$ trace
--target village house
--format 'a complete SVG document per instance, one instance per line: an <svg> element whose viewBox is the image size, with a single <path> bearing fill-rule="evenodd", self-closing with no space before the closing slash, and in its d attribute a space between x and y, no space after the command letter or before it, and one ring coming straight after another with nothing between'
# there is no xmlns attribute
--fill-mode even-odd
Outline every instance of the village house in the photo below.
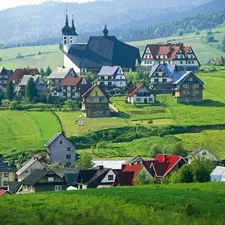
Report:
<svg viewBox="0 0 225 225"><path fill-rule="evenodd" d="M216 182L214 181L221 182L221 181L224 182L225 180L225 167L219 166L217 166L212 172L210 175L210 178L211 182Z"/></svg>
<svg viewBox="0 0 225 225"><path fill-rule="evenodd" d="M3 161L3 157L0 156L0 188L5 189L9 188L8 187L9 182L12 182L16 180L16 174L17 168L14 166L8 166L8 164Z"/></svg>
<svg viewBox="0 0 225 225"><path fill-rule="evenodd" d="M148 44L146 47L142 57L141 67L145 70L150 71L152 66L156 63L161 64L172 64L177 65L178 69L181 70L194 71L199 69L200 65L200 63L193 50L191 46L185 46L181 43L182 44L172 44L169 43L165 44Z"/></svg>
<svg viewBox="0 0 225 225"><path fill-rule="evenodd" d="M59 191L66 190L67 188L67 182L57 174L54 172L50 170L44 169L38 169L36 170L35 170L27 177L21 182L22 187L20 193L25 194L42 192L55 191Z"/></svg>
<svg viewBox="0 0 225 225"><path fill-rule="evenodd" d="M82 102L81 100L82 105L81 110L86 117L108 117L111 115L109 107L109 103L110 103L108 95L98 85L93 85L87 92L82 95Z"/></svg>
<svg viewBox="0 0 225 225"><path fill-rule="evenodd" d="M183 71L178 71L178 69L176 65L174 64L159 64L157 63L153 65L149 74L149 77L152 88L154 91L154 93L171 93L172 91L172 86L173 82L181 77L185 72Z"/></svg>
<svg viewBox="0 0 225 225"><path fill-rule="evenodd" d="M194 74L195 73L190 71L186 73L176 81L173 84L173 88L172 95L174 96L178 103L185 103L198 102L202 102L203 98L203 95L204 83Z"/></svg>
<svg viewBox="0 0 225 225"><path fill-rule="evenodd" d="M95 167L102 166L104 168L110 168L114 170L114 171L117 170L121 170L122 168L122 164L126 162L123 160L94 160L92 161Z"/></svg>
<svg viewBox="0 0 225 225"><path fill-rule="evenodd" d="M137 83L135 87L128 90L128 95L127 102L132 104L136 103L137 104L150 104L155 103L156 99L156 97L152 90L150 90L147 86L142 83Z"/></svg>
<svg viewBox="0 0 225 225"><path fill-rule="evenodd" d="M138 48L131 46L120 41L114 36L109 36L107 26L103 31L103 36L91 36L86 44L78 44L78 35L75 28L74 24L74 20L72 20L72 27L69 26L68 17L66 14L66 20L65 25L62 30L63 43L60 47L60 49L64 55L64 67L73 67L76 73L82 75L88 72L91 72L97 74L103 66L120 66L125 71L134 71L140 62L140 54Z"/></svg>
<svg viewBox="0 0 225 225"><path fill-rule="evenodd" d="M215 61L213 58L208 58L204 63L203 65L208 65L206 66L212 65L216 62Z"/></svg>
<svg viewBox="0 0 225 225"><path fill-rule="evenodd" d="M66 77L61 84L61 89L58 94L59 97L63 99L75 99L80 100L81 96L89 89L91 88L91 84L90 83L86 78L80 77L72 77L68 76L70 77Z"/></svg>
<svg viewBox="0 0 225 225"><path fill-rule="evenodd" d="M101 167L95 168L97 169L84 170L80 170L77 180L78 189L99 188L110 188L115 185L114 184L116 179L116 175L114 171L112 169L104 168L100 166Z"/></svg>
<svg viewBox="0 0 225 225"><path fill-rule="evenodd" d="M57 93L59 92L61 87L61 83L63 82L65 78L70 77L77 77L77 75L73 68L71 67L56 67L48 77L48 82L49 86L50 86L55 90L52 92L52 96L57 97L58 97L59 94Z"/></svg>
<svg viewBox="0 0 225 225"><path fill-rule="evenodd" d="M188 157L188 162L190 163L195 160L202 160L206 159L204 160L216 161L218 160L216 156L215 156L209 151L203 147L200 147L198 148L192 152L188 154L187 159Z"/></svg>
<svg viewBox="0 0 225 225"><path fill-rule="evenodd" d="M9 77L9 80L13 80L12 81L15 86L19 84L21 81L24 75L34 75L32 76L39 74L40 74L38 70L39 69L34 68L30 69L31 68L18 68L20 69L16 69L13 74Z"/></svg>
<svg viewBox="0 0 225 225"><path fill-rule="evenodd" d="M0 197L3 196L10 194L7 190L1 189L0 190Z"/></svg>
<svg viewBox="0 0 225 225"><path fill-rule="evenodd" d="M7 85L9 77L13 74L13 71L12 70L8 70L4 67L0 67L0 88L1 86L0 90L2 87L2 91L5 92L6 90ZM1 93L1 89L0 91Z"/></svg>
<svg viewBox="0 0 225 225"><path fill-rule="evenodd" d="M38 96L39 96L44 93L46 93L48 92L48 88L46 83L43 78L42 75L36 74L38 75L24 75L20 83L16 86L15 91L18 94L16 95L24 96L25 94L25 90L27 86L30 79L33 79L34 82L36 87Z"/></svg>
<svg viewBox="0 0 225 225"><path fill-rule="evenodd" d="M42 169L47 168L44 165L42 158L43 157L36 156L34 157L33 157L23 164L23 165L16 173L19 182L23 180L27 177L34 171L37 169Z"/></svg>
<svg viewBox="0 0 225 225"><path fill-rule="evenodd" d="M121 67L119 66L103 66L97 76L97 84L106 90L110 90L113 88L119 88L122 90L126 88L127 86L127 81L123 71Z"/></svg>
<svg viewBox="0 0 225 225"><path fill-rule="evenodd" d="M46 146L48 150L48 156L51 164L52 163L58 163L60 164L74 167L75 166L76 158L76 149L74 145L68 140L62 132L58 132L45 144L45 148Z"/></svg>

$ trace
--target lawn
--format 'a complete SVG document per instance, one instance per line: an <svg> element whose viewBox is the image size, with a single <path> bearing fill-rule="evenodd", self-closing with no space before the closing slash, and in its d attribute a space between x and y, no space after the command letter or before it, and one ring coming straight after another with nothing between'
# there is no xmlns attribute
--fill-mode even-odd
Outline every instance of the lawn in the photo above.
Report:
<svg viewBox="0 0 225 225"><path fill-rule="evenodd" d="M63 65L63 55L60 51L58 45L48 45L46 46L35 46L21 47L6 49L0 49L0 55L4 61L0 62L0 66L5 66L8 68L14 69L19 68L23 68L29 66L29 67L46 68L49 66L52 68ZM202 41L206 35L207 31L203 30L199 35L193 33L185 35L181 37L177 36L173 36L165 38L140 41L132 42L128 43L139 48L141 53L143 52L147 44L158 43L165 43L165 41L173 43L183 42L186 45L190 45L194 50L201 63L210 57L218 57L225 54L217 49L206 44L202 43ZM217 28L211 30L215 38L219 42L213 43L216 45L221 41L224 36L225 31L225 27ZM19 52L25 57L21 59L15 59ZM37 55L39 51L43 54Z"/></svg>
<svg viewBox="0 0 225 225"><path fill-rule="evenodd" d="M151 150L152 146L156 147L161 153L171 154L177 144L181 143L186 152L190 152L201 146L205 147L207 149L220 159L225 159L225 131L211 130L207 130L200 133L190 133L174 135L167 135L163 137L152 137L137 139L130 142L112 143L108 142L104 147L91 149L92 150L85 150L94 157L92 158L101 159L99 158L116 159L120 157L127 158L135 157L133 156L138 155L148 158L151 158ZM80 149L79 153L83 153L84 151Z"/></svg>
<svg viewBox="0 0 225 225"><path fill-rule="evenodd" d="M19 225L26 225L30 224L37 225L46 225L44 224L58 225L62 224L67 225L77 224L82 225L90 224L119 225L145 225L154 224L159 225L167 224L176 225L180 224L189 225L220 225L224 224L225 214L224 215L225 207L224 203L225 199L225 182L219 183L192 184L160 185L155 185L105 189L94 189L53 193L46 193L27 195L22 195L4 196L0 198L1 206L0 216L2 224Z"/></svg>
<svg viewBox="0 0 225 225"><path fill-rule="evenodd" d="M55 116L50 112L36 112L14 111L0 111L0 129L1 133L0 138L0 154L4 154L4 156L15 154L26 151L44 150L43 144L55 134L60 128L59 124Z"/></svg>

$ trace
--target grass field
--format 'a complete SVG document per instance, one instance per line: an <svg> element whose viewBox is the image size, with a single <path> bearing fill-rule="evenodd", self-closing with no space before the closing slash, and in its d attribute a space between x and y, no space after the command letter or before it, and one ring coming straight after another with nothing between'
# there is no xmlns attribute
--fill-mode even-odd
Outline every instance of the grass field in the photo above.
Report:
<svg viewBox="0 0 225 225"><path fill-rule="evenodd" d="M89 224L96 225L100 224L109 225L122 225L126 224L133 225L145 225L154 224L159 225L167 224L176 225L180 224L189 225L224 225L225 213L225 185L223 181L221 183L189 184L165 185L156 185L106 189L94 189L54 193L47 193L28 195L4 196L0 198L1 206L0 214L1 224L20 225L48 225L46 224L57 225L63 224L66 225L84 225Z"/></svg>
<svg viewBox="0 0 225 225"><path fill-rule="evenodd" d="M31 67L35 67L39 69L42 68L47 68L48 65L52 68L63 65L63 55L60 51L58 45L51 45L49 46L36 46L20 47L8 49L0 49L0 56L3 60L0 64L0 66L5 66L12 69L19 68L23 68L28 66ZM181 37L177 36L172 36L167 38L155 39L141 41L131 42L130 44L135 46L139 48L142 53L146 45L152 43L164 43L165 41L173 43L182 42L186 45L190 45L194 50L201 63L210 57L218 57L225 54L217 49L206 44L202 43L202 41L206 35L206 31L202 31L199 35L193 34L187 34ZM213 43L213 47L221 41L225 34L225 27L217 28L211 30L217 42ZM17 53L20 53L25 57L21 59L16 59ZM43 54L37 55L39 51Z"/></svg>
<svg viewBox="0 0 225 225"><path fill-rule="evenodd" d="M151 147L154 146L161 152L169 154L174 150L175 146L179 143L181 143L185 151L190 152L201 146L205 147L207 149L220 159L225 159L225 131L209 130L199 133L190 133L175 135L169 135L162 137L151 137L134 140L130 142L112 143L107 143L104 148L97 148L86 151L97 159L103 158L107 158L107 159L123 157L124 158L130 158L136 155L141 155L142 157L151 158ZM83 150L80 150L79 153L83 154Z"/></svg>
<svg viewBox="0 0 225 225"><path fill-rule="evenodd" d="M4 154L5 156L31 150L43 150L44 148L43 144L57 132L60 128L59 124L56 118L52 113L48 112L35 112L13 111L0 111L0 133L1 131L0 140L0 154Z"/></svg>

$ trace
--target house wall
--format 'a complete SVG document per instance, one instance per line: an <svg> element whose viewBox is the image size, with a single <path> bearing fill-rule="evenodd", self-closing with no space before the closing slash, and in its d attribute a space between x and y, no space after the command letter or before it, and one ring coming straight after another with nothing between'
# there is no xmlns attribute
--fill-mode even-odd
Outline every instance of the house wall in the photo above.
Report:
<svg viewBox="0 0 225 225"><path fill-rule="evenodd" d="M10 182L14 182L16 179L16 173L14 172L0 172L0 188L6 188L8 187L8 183Z"/></svg>
<svg viewBox="0 0 225 225"><path fill-rule="evenodd" d="M138 104L151 104L155 102L155 95L150 92L146 87L143 87L139 89L138 92L136 92L132 97L128 98L128 102L132 103L133 105L135 101L137 105ZM144 92L146 93L150 93L150 96L138 96L138 94L136 93L144 93Z"/></svg>
<svg viewBox="0 0 225 225"><path fill-rule="evenodd" d="M62 187L62 191L65 190L67 190L67 185L64 183L45 183L41 184L37 184L33 186L28 186L24 185L22 189L22 193L26 194L31 193L46 192L51 191L55 191L55 186L61 185Z"/></svg>
<svg viewBox="0 0 225 225"><path fill-rule="evenodd" d="M23 180L32 173L32 171L36 170L37 169L43 169L46 167L38 161L35 161L30 167L21 174L18 176L18 181L22 181Z"/></svg>
<svg viewBox="0 0 225 225"><path fill-rule="evenodd" d="M64 54L64 67L72 67L77 74L80 75L81 75L81 71L79 67L77 66Z"/></svg>
<svg viewBox="0 0 225 225"><path fill-rule="evenodd" d="M66 165L69 163L73 166L75 166L75 161L76 157L75 146L62 135L61 135L49 146L50 156L50 162L53 163L53 162L60 163L64 165ZM71 159L67 159L67 155L70 155ZM70 149L70 150L68 149L69 147Z"/></svg>
<svg viewBox="0 0 225 225"><path fill-rule="evenodd" d="M62 87L62 89L60 93L59 91L59 96L60 98L69 99L79 99L80 97L80 93L77 89L77 87L69 86L66 86Z"/></svg>
<svg viewBox="0 0 225 225"><path fill-rule="evenodd" d="M213 161L216 161L217 159L217 157L216 157L211 153L205 149L202 150L197 154L193 157L189 158L188 162L190 163L195 160L198 159L205 159Z"/></svg>

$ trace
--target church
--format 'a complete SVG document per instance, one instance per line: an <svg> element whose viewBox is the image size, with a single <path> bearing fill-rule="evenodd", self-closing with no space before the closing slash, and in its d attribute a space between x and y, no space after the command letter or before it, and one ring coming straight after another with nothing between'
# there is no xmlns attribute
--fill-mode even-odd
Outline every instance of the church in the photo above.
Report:
<svg viewBox="0 0 225 225"><path fill-rule="evenodd" d="M125 72L129 72L136 71L137 66L141 61L139 49L127 44L120 41L114 36L108 36L109 31L105 25L102 36L91 36L86 44L78 44L78 35L74 23L74 19L72 19L72 26L70 27L68 20L68 15L66 15L66 20L65 25L62 30L63 43L60 48L64 55L64 67L72 67L78 75L83 75L88 72L91 72L96 74L101 70L102 66L120 66Z"/></svg>

